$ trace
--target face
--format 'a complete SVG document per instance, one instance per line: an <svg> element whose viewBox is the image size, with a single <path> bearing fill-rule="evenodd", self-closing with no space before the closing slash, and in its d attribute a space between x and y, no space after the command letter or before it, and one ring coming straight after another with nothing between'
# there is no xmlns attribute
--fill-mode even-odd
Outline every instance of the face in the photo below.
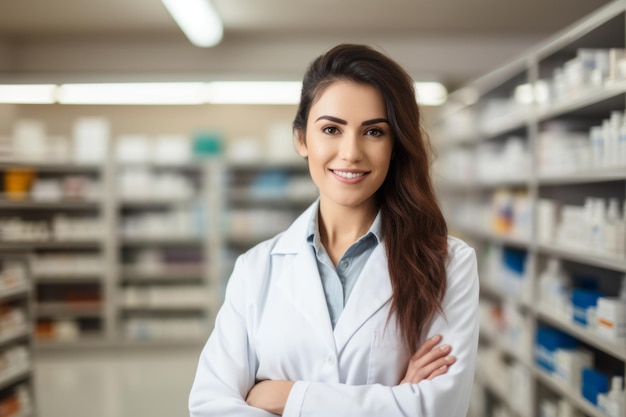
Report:
<svg viewBox="0 0 626 417"><path fill-rule="evenodd" d="M381 93L374 87L349 81L335 81L326 88L310 110L305 133L299 135L297 146L300 155L308 158L309 169L313 180L320 192L320 204L326 206L361 207L372 208L376 206L375 194L383 182L388 172L393 146L393 137L387 117L385 104Z"/></svg>

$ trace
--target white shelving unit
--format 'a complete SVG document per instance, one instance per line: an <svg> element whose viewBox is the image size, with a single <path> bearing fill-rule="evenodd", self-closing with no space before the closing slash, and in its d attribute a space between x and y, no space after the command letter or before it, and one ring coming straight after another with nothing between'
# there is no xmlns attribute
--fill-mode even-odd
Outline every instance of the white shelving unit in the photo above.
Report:
<svg viewBox="0 0 626 417"><path fill-rule="evenodd" d="M261 241L272 237L287 228L297 216L317 198L317 190L311 180L306 162L302 159L291 162L278 162L232 163L225 165L222 187L224 204L222 210L224 214L221 225L223 238L222 246L224 251L223 258L227 260L222 266L222 289L229 276L237 256Z"/></svg>
<svg viewBox="0 0 626 417"><path fill-rule="evenodd" d="M593 353L595 368L609 375L624 375L626 368L626 340L612 340L543 307L539 302L539 275L551 257L560 259L567 272L575 278L575 286L592 277L605 294L615 296L621 278L626 272L626 254L613 255L591 250L576 242L545 241L539 226L538 203L547 198L561 205L583 206L586 197L626 200L626 165L600 166L593 164L593 151L579 150L577 165L557 161L551 166L542 136L556 126L572 125L564 136L572 149L577 143L574 138L609 119L612 112L624 112L626 105L626 82L591 74L587 81L579 81L579 88L566 97L555 98L560 84L554 82L557 71L573 71L573 60L581 49L626 49L626 1L616 0L534 48L516 60L473 82L452 94L438 121L435 136L439 150L439 163L435 171L435 179L451 232L468 240L477 250L481 275L481 320L498 320L493 328L481 327L480 351L486 360L479 362L476 381L484 406L480 417L502 413L514 416L538 416L540 405L546 398L564 401L580 413L589 416L606 417L605 413L584 398L581 392L539 366L533 357L536 335L540 326L556 329L575 338L581 347ZM502 357L502 363L523 369L533 387L527 394L526 407L516 407L517 391L504 389L507 381L494 384L490 358ZM504 255L511 257L508 261L520 268L519 275L524 284L509 277L510 271L493 263ZM522 357L508 345L512 337L522 337L517 340L526 354ZM516 165L502 166L511 147L517 152ZM512 212L497 212L494 208L503 208L502 201L513 202ZM519 324L512 329L501 323L510 320ZM515 333L523 321L526 334ZM525 100L523 93L529 91L531 100ZM500 170L489 175L488 167ZM552 95L548 99L541 95L547 91Z"/></svg>
<svg viewBox="0 0 626 417"><path fill-rule="evenodd" d="M2 251L0 255L0 356L2 360L2 369L0 369L0 408L7 410L13 410L21 416L28 417L35 415L34 377L33 372L33 346L32 311L32 278L30 274L28 254L14 251L10 252Z"/></svg>

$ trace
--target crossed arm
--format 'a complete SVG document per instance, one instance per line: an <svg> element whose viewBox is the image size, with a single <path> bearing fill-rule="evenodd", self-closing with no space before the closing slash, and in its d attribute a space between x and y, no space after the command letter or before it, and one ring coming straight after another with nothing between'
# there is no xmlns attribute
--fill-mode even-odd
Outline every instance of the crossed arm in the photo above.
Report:
<svg viewBox="0 0 626 417"><path fill-rule="evenodd" d="M409 362L405 375L399 384L409 383L416 384L425 379L431 380L438 376L446 373L449 367L455 362L456 358L449 354L452 348L446 344L440 346L436 346L442 339L441 335L435 335L424 342L420 347L412 356ZM249 392L246 399L247 404L253 407L259 408L277 415L282 415L286 403L291 389L295 383L294 381L280 380L264 380L255 384Z"/></svg>

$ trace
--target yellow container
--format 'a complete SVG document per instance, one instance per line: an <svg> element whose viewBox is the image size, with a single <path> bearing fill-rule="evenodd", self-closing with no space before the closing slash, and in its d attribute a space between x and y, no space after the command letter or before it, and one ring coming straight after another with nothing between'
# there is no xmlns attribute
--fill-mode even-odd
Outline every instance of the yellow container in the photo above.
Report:
<svg viewBox="0 0 626 417"><path fill-rule="evenodd" d="M4 190L6 198L10 200L24 200L28 198L31 186L35 176L35 171L28 169L11 169L4 172Z"/></svg>

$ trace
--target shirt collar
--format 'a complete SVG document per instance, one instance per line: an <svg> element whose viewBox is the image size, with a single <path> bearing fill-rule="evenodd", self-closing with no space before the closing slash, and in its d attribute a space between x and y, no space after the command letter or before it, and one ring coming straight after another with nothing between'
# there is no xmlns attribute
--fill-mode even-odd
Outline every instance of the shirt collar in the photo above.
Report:
<svg viewBox="0 0 626 417"><path fill-rule="evenodd" d="M321 246L321 243L319 233L319 198L314 204L310 219L307 226L307 241L314 246ZM359 241L367 239L371 236L375 238L378 245L382 240L381 211L379 210L367 233L359 239Z"/></svg>

